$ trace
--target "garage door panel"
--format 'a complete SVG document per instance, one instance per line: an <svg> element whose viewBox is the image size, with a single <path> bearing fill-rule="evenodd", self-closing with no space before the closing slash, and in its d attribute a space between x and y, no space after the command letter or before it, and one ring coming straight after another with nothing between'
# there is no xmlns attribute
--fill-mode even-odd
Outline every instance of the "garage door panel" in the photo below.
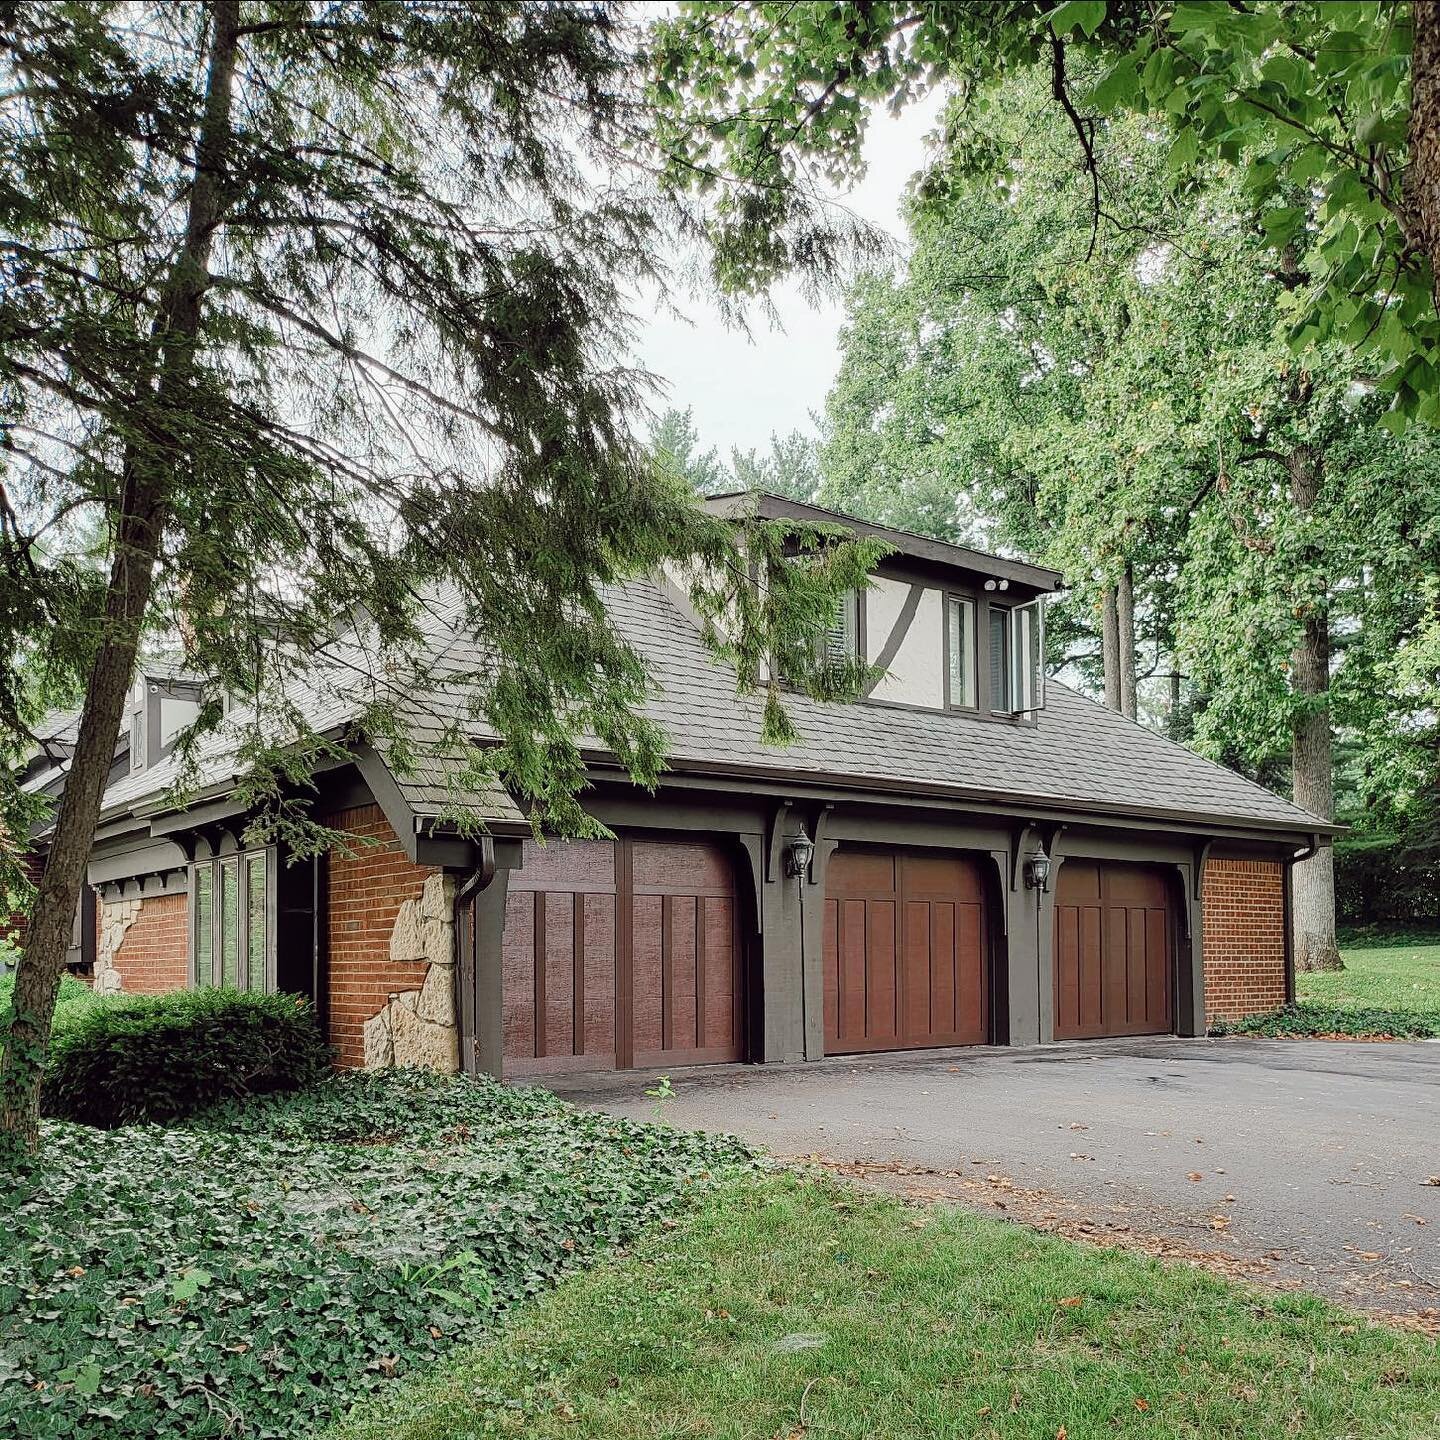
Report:
<svg viewBox="0 0 1440 1440"><path fill-rule="evenodd" d="M971 862L951 856L841 850L830 860L824 952L827 1051L841 1053L982 1042L986 1033L983 909L979 874Z"/></svg>
<svg viewBox="0 0 1440 1440"><path fill-rule="evenodd" d="M1173 1028L1171 972L1171 930L1167 884L1163 873L1151 867L1114 863L1067 861L1060 870L1055 902L1054 961L1055 1035L1063 1039L1167 1033Z"/></svg>
<svg viewBox="0 0 1440 1440"><path fill-rule="evenodd" d="M931 958L929 978L929 1011L926 1022L937 1032L953 1033L960 1027L957 1012L957 972L958 966L956 913L958 907L953 903L937 902L927 907L931 937Z"/></svg>
<svg viewBox="0 0 1440 1440"><path fill-rule="evenodd" d="M579 938L579 948L583 958L581 977L582 1014L576 1031L583 1037L582 1055L595 1061L595 1068L614 1068L616 1047L615 897L611 895L588 894L582 897L583 933Z"/></svg>
<svg viewBox="0 0 1440 1440"><path fill-rule="evenodd" d="M703 983L703 994L697 995L700 1042L706 1048L724 1047L739 1048L742 1039L738 1026L743 978L739 957L737 906L732 897L703 897L699 903L698 932L703 942L703 963L698 970Z"/></svg>
<svg viewBox="0 0 1440 1440"><path fill-rule="evenodd" d="M526 869L513 876L502 949L504 1054L507 1072L518 1075L564 1069L607 1069L619 1064L667 1065L743 1058L741 937L732 863L723 848L703 842L627 842L580 842L542 847L526 843Z"/></svg>
<svg viewBox="0 0 1440 1440"><path fill-rule="evenodd" d="M881 900L870 903L866 908L864 924L864 949L863 962L865 998L864 1036L871 1043L882 1043L895 1039L897 1018L897 964L895 924L896 906L894 901Z"/></svg>
<svg viewBox="0 0 1440 1440"><path fill-rule="evenodd" d="M1096 1028L1103 1024L1102 980L1103 970L1101 961L1103 946L1102 936L1103 912L1097 907L1087 907L1081 909L1079 916L1079 972L1077 1013L1081 1027Z"/></svg>

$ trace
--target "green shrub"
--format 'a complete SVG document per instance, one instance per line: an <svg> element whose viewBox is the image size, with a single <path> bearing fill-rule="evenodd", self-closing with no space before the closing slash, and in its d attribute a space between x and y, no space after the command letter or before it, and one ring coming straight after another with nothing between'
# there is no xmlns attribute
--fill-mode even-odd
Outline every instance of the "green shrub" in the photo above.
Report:
<svg viewBox="0 0 1440 1440"><path fill-rule="evenodd" d="M1440 1035L1440 1027L1434 1019L1418 1012L1359 1006L1346 1006L1302 1002L1284 1006L1277 1010L1235 1021L1217 1021L1209 1028L1211 1036L1244 1035L1284 1038L1324 1036L1339 1036L1363 1039L1422 1039Z"/></svg>
<svg viewBox="0 0 1440 1440"><path fill-rule="evenodd" d="M296 1090L325 1076L332 1059L309 1004L292 995L266 995L219 989L202 989L149 997L127 998L88 1008L54 1035L42 1089L43 1113L104 1128L139 1122L169 1122L223 1100L270 1092Z"/></svg>

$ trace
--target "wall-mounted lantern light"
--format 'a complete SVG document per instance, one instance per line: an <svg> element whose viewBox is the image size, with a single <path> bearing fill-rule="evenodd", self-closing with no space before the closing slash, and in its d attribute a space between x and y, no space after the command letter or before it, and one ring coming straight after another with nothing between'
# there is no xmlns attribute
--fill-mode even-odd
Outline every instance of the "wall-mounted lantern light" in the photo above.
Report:
<svg viewBox="0 0 1440 1440"><path fill-rule="evenodd" d="M785 872L789 877L804 876L808 871L815 853L815 846L807 836L802 835L790 843L785 849Z"/></svg>
<svg viewBox="0 0 1440 1440"><path fill-rule="evenodd" d="M1028 855L1024 862L1024 876L1026 887L1044 892L1048 892L1051 872L1051 862L1049 856L1042 852L1037 851Z"/></svg>

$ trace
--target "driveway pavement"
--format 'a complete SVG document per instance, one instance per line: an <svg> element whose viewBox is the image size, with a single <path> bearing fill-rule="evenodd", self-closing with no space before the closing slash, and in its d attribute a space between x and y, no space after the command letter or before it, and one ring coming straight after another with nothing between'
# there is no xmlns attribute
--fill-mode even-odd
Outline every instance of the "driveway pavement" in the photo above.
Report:
<svg viewBox="0 0 1440 1440"><path fill-rule="evenodd" d="M663 1110L672 1125L736 1132L783 1156L814 1156L844 1173L923 1197L968 1200L1048 1228L1183 1256L1282 1285L1300 1283L1361 1306L1440 1319L1440 1185L1426 1182L1440 1175L1440 1045L1232 1040L1106 1041L1020 1049L968 1049L828 1060L807 1066L698 1068L670 1073L676 1096ZM655 1077L634 1073L556 1079L553 1088L582 1104L637 1118L652 1118L656 1103L642 1094Z"/></svg>

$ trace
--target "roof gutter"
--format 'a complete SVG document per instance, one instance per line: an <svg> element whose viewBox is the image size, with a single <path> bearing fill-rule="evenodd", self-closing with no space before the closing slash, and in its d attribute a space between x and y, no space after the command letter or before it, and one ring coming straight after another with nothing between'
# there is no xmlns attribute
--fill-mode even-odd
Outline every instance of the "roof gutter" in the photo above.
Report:
<svg viewBox="0 0 1440 1440"><path fill-rule="evenodd" d="M1214 813L1180 811L1089 802L1061 796L1002 794L959 786L785 769L762 770L719 762L698 763L670 760L668 774L777 783L789 788L797 785L868 793L878 796L902 798L906 796L947 799L1011 811L1033 812L1039 807L1052 809L1070 818L1109 817L1134 820L1162 820L1208 831L1216 826L1262 835L1308 833L1318 846L1321 834L1334 834L1343 827L1326 824L1324 831L1316 829L1314 816L1297 814L1296 823ZM624 767L603 752L583 752L587 765L624 774Z"/></svg>

